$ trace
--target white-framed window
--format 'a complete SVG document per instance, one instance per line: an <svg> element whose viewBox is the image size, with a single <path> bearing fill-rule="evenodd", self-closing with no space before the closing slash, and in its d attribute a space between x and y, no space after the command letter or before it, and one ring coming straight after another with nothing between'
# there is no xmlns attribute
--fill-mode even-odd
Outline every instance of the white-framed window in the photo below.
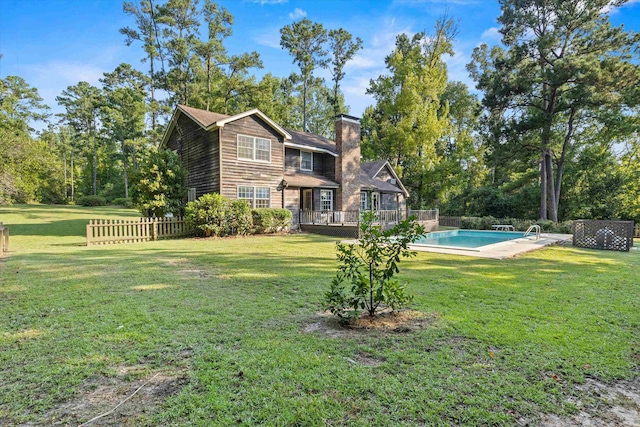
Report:
<svg viewBox="0 0 640 427"><path fill-rule="evenodd" d="M271 159L271 141L268 139L243 135L237 135L237 158L243 160L249 160L270 163Z"/></svg>
<svg viewBox="0 0 640 427"><path fill-rule="evenodd" d="M252 208L270 208L270 187L239 186L237 188L237 198L240 199L247 200Z"/></svg>
<svg viewBox="0 0 640 427"><path fill-rule="evenodd" d="M255 196L254 204L254 208L270 208L270 187L256 187L254 192Z"/></svg>
<svg viewBox="0 0 640 427"><path fill-rule="evenodd" d="M369 210L370 203L369 202L369 192L365 191L361 191L361 195L360 208L361 211Z"/></svg>
<svg viewBox="0 0 640 427"><path fill-rule="evenodd" d="M306 171L312 171L313 169L313 153L311 152L304 151L300 151L300 169Z"/></svg>
<svg viewBox="0 0 640 427"><path fill-rule="evenodd" d="M320 209L323 211L333 211L333 191L331 190L320 190Z"/></svg>

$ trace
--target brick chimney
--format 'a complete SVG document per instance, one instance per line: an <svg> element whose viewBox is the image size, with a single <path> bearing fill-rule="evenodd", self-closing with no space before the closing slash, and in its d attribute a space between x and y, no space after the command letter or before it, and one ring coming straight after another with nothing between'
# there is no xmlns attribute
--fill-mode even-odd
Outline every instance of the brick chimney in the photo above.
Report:
<svg viewBox="0 0 640 427"><path fill-rule="evenodd" d="M360 160L361 155L360 144L360 133L361 127L359 118L343 114L341 114L335 117L335 125L336 145L338 156L336 159L336 181L342 186L337 190L336 199L336 210L350 211L356 211L360 209Z"/></svg>

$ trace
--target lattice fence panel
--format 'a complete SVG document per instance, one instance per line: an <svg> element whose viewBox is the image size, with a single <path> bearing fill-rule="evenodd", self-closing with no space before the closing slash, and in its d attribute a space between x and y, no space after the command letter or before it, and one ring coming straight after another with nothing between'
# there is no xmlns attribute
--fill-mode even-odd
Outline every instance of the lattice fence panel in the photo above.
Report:
<svg viewBox="0 0 640 427"><path fill-rule="evenodd" d="M619 251L629 251L633 245L634 221L592 220L580 220L575 222L573 238L573 246L585 248L606 250Z"/></svg>

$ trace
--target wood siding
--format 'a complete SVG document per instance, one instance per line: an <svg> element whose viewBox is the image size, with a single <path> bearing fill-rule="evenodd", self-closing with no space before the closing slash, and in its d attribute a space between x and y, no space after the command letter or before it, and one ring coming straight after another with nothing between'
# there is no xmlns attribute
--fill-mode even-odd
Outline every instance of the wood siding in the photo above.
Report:
<svg viewBox="0 0 640 427"><path fill-rule="evenodd" d="M285 208L290 210L293 216L293 220L292 229L297 229L299 222L299 211L301 208L300 200L301 192L299 188L295 187L285 189Z"/></svg>
<svg viewBox="0 0 640 427"><path fill-rule="evenodd" d="M221 166L222 181L220 194L231 199L237 199L237 186L250 186L269 187L271 191L271 207L282 208L282 193L279 188L284 172L284 138L274 130L261 119L255 116L249 116L225 125L221 131ZM269 139L271 143L271 163L237 159L237 134Z"/></svg>
<svg viewBox="0 0 640 427"><path fill-rule="evenodd" d="M180 114L175 127L167 141L167 148L178 153L183 165L187 171L187 187L196 189L196 197L209 193L220 191L220 177L218 131L206 131L197 124L183 114Z"/></svg>
<svg viewBox="0 0 640 427"><path fill-rule="evenodd" d="M327 178L332 181L335 181L335 157L324 153L313 152L313 171L300 170L300 151L302 150L287 147L285 150L285 170L289 173L294 173L314 175L318 175Z"/></svg>

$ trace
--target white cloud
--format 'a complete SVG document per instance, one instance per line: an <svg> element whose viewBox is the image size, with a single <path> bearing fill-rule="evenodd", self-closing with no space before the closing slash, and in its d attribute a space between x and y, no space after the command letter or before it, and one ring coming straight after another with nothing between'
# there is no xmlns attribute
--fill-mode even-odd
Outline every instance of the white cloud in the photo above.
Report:
<svg viewBox="0 0 640 427"><path fill-rule="evenodd" d="M618 13L619 9L622 7L626 7L635 4L639 4L640 0L629 0L623 5L619 7L617 7L613 6L614 1L612 0L609 4L603 7L600 11L603 14L608 14L612 15Z"/></svg>
<svg viewBox="0 0 640 427"><path fill-rule="evenodd" d="M481 37L483 40L490 41L499 41L503 38L499 31L499 27L490 27L482 33Z"/></svg>
<svg viewBox="0 0 640 427"><path fill-rule="evenodd" d="M103 68L94 65L76 62L53 61L48 63L29 66L25 66L34 75L37 80L53 80L62 83L67 83L70 85L76 84L81 81L85 81L94 84L98 84L100 79L105 71Z"/></svg>
<svg viewBox="0 0 640 427"><path fill-rule="evenodd" d="M299 8L295 8L293 12L291 13L289 13L289 18L293 20L296 20L305 17L307 14L307 12Z"/></svg>
<svg viewBox="0 0 640 427"><path fill-rule="evenodd" d="M280 44L280 40L281 36L280 33L279 28L271 28L263 31L253 36L253 40L257 43L263 46L279 49L281 48Z"/></svg>

